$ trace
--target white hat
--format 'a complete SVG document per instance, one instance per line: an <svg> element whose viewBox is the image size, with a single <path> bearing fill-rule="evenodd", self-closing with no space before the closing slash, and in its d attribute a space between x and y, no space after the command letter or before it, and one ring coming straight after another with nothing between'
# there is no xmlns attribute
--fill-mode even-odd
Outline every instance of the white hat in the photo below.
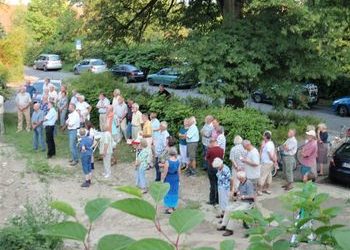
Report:
<svg viewBox="0 0 350 250"><path fill-rule="evenodd" d="M217 158L214 159L212 163L212 167L214 168L218 168L223 165L223 160L217 157Z"/></svg>
<svg viewBox="0 0 350 250"><path fill-rule="evenodd" d="M311 131L307 131L306 134L307 135L311 136L316 137L316 132L313 130L309 130Z"/></svg>

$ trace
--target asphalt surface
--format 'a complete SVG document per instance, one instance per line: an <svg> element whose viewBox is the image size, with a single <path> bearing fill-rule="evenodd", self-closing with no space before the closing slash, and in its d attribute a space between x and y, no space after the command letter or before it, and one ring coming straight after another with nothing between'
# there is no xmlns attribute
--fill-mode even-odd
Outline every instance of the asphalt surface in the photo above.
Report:
<svg viewBox="0 0 350 250"><path fill-rule="evenodd" d="M340 133L341 126L345 126L350 127L350 117L341 117L337 115L332 111L330 107L316 105L310 110L294 110L297 114L302 116L306 116L310 115L318 117L325 121L331 134L336 135ZM49 71L45 72L40 70L35 70L29 67L25 67L24 70L25 78L34 80L37 79L42 79L48 77L51 79L62 80L66 80L73 77L77 77L73 73L69 72L57 71ZM203 98L209 100L211 99L199 93L197 89L168 89L168 91L174 95L184 98L189 96ZM249 100L247 102L247 106L252 107L259 110L263 112L269 112L274 108L268 104L259 104ZM158 91L158 87L154 86L149 86L147 82L143 82L139 83L127 83L139 89L146 88L150 93L154 93ZM5 109L9 112L13 111L13 103L11 101L5 104Z"/></svg>

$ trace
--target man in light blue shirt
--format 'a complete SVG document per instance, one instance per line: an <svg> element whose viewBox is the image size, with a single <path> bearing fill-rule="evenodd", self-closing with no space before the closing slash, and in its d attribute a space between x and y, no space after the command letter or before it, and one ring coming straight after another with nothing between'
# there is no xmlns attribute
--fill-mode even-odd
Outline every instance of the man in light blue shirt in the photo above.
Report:
<svg viewBox="0 0 350 250"><path fill-rule="evenodd" d="M200 140L199 131L196 125L196 120L194 116L193 116L189 118L189 125L190 125L187 132L186 133L186 139L187 145L188 155L190 162L190 164L188 169L187 176L191 176L196 174L196 160L198 144L199 140Z"/></svg>
<svg viewBox="0 0 350 250"><path fill-rule="evenodd" d="M49 102L48 107L48 112L44 119L44 123L43 124L45 128L46 136L46 141L48 149L47 156L47 158L51 158L56 154L54 138L54 132L55 124L57 120L58 116L58 114L54 107L54 104L51 102Z"/></svg>
<svg viewBox="0 0 350 250"><path fill-rule="evenodd" d="M159 135L160 131L160 123L158 119L157 118L157 113L153 112L150 115L152 131L152 136L154 141Z"/></svg>
<svg viewBox="0 0 350 250"><path fill-rule="evenodd" d="M39 103L35 103L33 106L33 110L34 110L31 118L31 122L33 130L33 147L35 151L37 151L39 147L39 143L43 151L45 151L45 144L44 139L43 128L44 114L42 110L40 110L40 105Z"/></svg>

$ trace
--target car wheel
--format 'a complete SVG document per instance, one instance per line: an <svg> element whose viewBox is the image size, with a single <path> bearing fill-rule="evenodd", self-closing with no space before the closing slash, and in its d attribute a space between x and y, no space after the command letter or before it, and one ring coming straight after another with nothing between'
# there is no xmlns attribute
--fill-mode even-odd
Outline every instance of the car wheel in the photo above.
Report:
<svg viewBox="0 0 350 250"><path fill-rule="evenodd" d="M254 94L253 97L253 101L257 103L261 103L262 102L262 98L261 95L257 94Z"/></svg>
<svg viewBox="0 0 350 250"><path fill-rule="evenodd" d="M343 117L348 115L348 110L346 106L342 105L340 106L339 106L338 110L338 114Z"/></svg>
<svg viewBox="0 0 350 250"><path fill-rule="evenodd" d="M290 109L294 109L295 108L295 104L293 100L289 99L287 102L287 108Z"/></svg>
<svg viewBox="0 0 350 250"><path fill-rule="evenodd" d="M33 66L34 71L35 70L37 70L37 67L35 63Z"/></svg>
<svg viewBox="0 0 350 250"><path fill-rule="evenodd" d="M150 86L154 86L155 85L153 80L151 78L150 80L149 78L148 83Z"/></svg>
<svg viewBox="0 0 350 250"><path fill-rule="evenodd" d="M47 70L46 64L43 68L44 71L48 71Z"/></svg>
<svg viewBox="0 0 350 250"><path fill-rule="evenodd" d="M79 75L79 71L75 68L73 71L75 75Z"/></svg>

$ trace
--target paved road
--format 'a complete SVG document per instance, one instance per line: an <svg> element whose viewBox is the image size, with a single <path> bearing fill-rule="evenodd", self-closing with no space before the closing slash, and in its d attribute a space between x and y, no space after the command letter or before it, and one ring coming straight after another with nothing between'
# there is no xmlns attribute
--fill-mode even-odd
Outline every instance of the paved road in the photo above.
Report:
<svg viewBox="0 0 350 250"><path fill-rule="evenodd" d="M320 106L316 106L309 110L295 110L296 113L303 116L310 115L316 116L322 119L328 124L329 130L333 132L333 134L337 134L340 129L341 125L350 126L350 117L340 117L333 113L330 107ZM34 70L29 67L25 67L24 72L26 78L37 79L42 79L46 77L53 79L58 79L62 80L74 77L78 77L71 72L53 71L43 72L45 71ZM179 90L169 89L169 92L183 98L190 96L208 99L208 98L198 93L197 89L184 90L180 89ZM247 105L248 106L255 108L264 112L268 112L272 110L272 106L267 104L258 104L248 100ZM152 93L158 91L158 87L153 86L149 86L147 82L143 82L141 83L130 83L130 85L140 89L145 88ZM9 103L6 105L9 111L13 103Z"/></svg>

